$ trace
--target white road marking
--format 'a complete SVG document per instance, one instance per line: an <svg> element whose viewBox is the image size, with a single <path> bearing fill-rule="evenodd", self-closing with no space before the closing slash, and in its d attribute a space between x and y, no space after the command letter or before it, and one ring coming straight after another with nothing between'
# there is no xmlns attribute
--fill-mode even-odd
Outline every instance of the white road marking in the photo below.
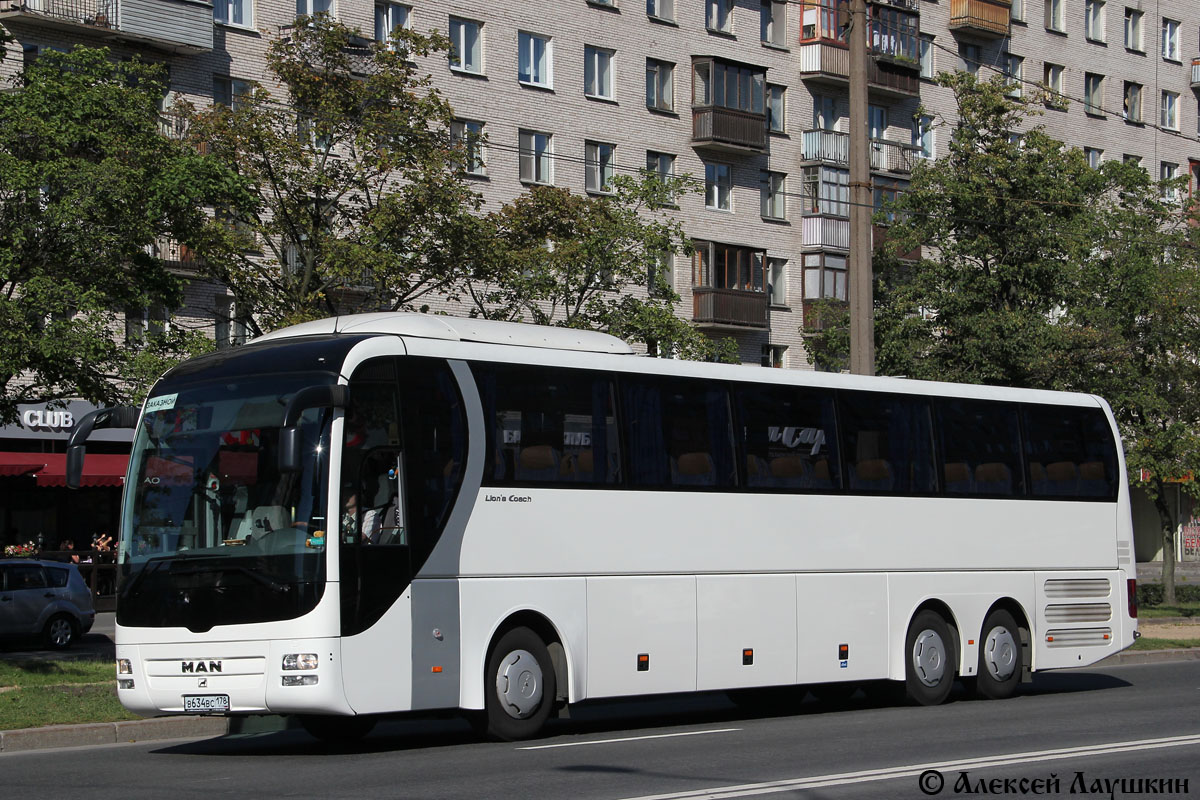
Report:
<svg viewBox="0 0 1200 800"><path fill-rule="evenodd" d="M718 787L632 798L625 800L718 800L782 792L888 780L919 775L927 770L936 770L940 772L988 768L1126 752L1174 747L1200 745L1200 735L1183 736L1110 743L1095 745L981 757L956 761L938 762L759 783Z"/></svg>
<svg viewBox="0 0 1200 800"><path fill-rule="evenodd" d="M599 740L580 741L533 746L521 747L516 749L523 750L536 750L583 746L656 739L714 734L741 731L741 728L728 728L726 729L719 729L662 734Z"/></svg>

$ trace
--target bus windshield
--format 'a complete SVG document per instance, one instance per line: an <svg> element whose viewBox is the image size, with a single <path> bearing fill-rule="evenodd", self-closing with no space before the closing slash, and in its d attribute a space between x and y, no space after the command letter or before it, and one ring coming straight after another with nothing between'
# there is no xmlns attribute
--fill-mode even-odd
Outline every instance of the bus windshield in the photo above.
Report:
<svg viewBox="0 0 1200 800"><path fill-rule="evenodd" d="M197 632L217 625L292 619L312 609L320 598L325 578L326 504L331 409L308 409L300 418L304 457L302 472L279 473L276 450L287 401L296 391L315 382L312 373L303 376L275 375L187 384L160 383L148 401L136 434L119 546L118 623L154 627L183 626Z"/></svg>

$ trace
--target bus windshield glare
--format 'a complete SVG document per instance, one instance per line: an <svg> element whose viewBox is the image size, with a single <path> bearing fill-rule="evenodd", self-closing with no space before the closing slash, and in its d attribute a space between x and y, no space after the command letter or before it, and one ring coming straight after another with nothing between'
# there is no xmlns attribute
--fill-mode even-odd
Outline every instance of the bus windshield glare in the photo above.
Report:
<svg viewBox="0 0 1200 800"><path fill-rule="evenodd" d="M119 549L118 621L122 624L156 627L181 626L200 632L215 625L292 619L314 608L324 585L324 554L327 527L326 496L331 409L308 409L300 419L304 458L301 472L279 473L276 448L288 398L298 390L313 383L313 374L300 377L274 375L206 383L159 384L149 399L133 445L130 489L126 495Z"/></svg>

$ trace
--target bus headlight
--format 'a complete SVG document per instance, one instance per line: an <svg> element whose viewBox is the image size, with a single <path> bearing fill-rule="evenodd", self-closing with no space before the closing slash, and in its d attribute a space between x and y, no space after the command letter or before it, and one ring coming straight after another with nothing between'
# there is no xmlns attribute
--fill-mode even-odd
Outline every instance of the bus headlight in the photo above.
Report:
<svg viewBox="0 0 1200 800"><path fill-rule="evenodd" d="M283 656L282 663L282 669L286 671L303 670L313 670L318 668L318 655L314 653L304 653L302 654L288 654Z"/></svg>
<svg viewBox="0 0 1200 800"><path fill-rule="evenodd" d="M117 673L120 675L132 674L131 660L127 659L117 659Z"/></svg>
<svg viewBox="0 0 1200 800"><path fill-rule="evenodd" d="M286 687L289 686L309 686L318 684L318 675L284 675L282 678L282 685Z"/></svg>

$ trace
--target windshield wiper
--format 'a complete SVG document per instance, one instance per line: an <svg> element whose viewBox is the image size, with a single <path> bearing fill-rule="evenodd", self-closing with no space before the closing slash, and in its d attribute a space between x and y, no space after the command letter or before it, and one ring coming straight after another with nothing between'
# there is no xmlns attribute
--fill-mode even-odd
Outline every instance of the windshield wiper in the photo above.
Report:
<svg viewBox="0 0 1200 800"><path fill-rule="evenodd" d="M245 575L276 593L290 592L291 585L277 582L265 576L254 570L245 567L233 565L214 564L210 566L199 566L187 569L171 571L175 575L192 575L222 572L237 572Z"/></svg>

